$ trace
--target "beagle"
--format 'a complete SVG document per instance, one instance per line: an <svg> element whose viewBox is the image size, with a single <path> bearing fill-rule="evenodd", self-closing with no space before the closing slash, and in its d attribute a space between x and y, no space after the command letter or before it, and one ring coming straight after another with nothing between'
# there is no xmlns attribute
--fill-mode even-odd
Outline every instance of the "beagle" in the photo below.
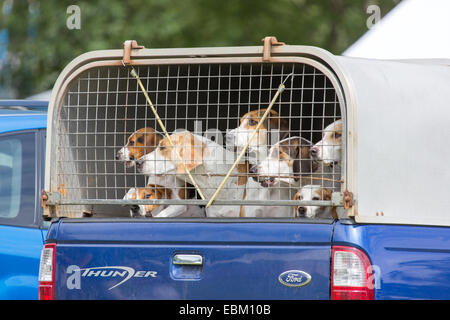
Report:
<svg viewBox="0 0 450 320"><path fill-rule="evenodd" d="M318 166L317 162L312 160L310 154L311 142L306 139L299 137L291 137L280 141L271 147L267 158L262 161L258 164L250 169L250 173L255 174L254 179L261 183L262 187L270 187L277 185L281 182L291 185L298 186L302 186L302 176L307 176L316 171Z"/></svg>
<svg viewBox="0 0 450 320"><path fill-rule="evenodd" d="M321 206L293 206L297 217L318 218L329 218L338 219L338 215L335 207ZM307 201L316 200L331 200L332 190L327 188L324 188L319 185L305 185L294 195L294 200L303 200Z"/></svg>
<svg viewBox="0 0 450 320"><path fill-rule="evenodd" d="M287 120L280 117L276 111L270 110L269 115L261 126L257 135L250 143L248 149L249 154L255 153L256 160L251 160L252 164L259 162L267 156L268 149L272 145L288 136L289 132L289 124ZM240 126L226 133L226 145L228 149L235 151L240 151L247 145L248 141L259 123L263 115L267 109L258 109L246 113L240 120Z"/></svg>
<svg viewBox="0 0 450 320"><path fill-rule="evenodd" d="M332 166L341 163L342 127L342 121L343 120L339 119L326 127L323 131L322 135L322 139L313 146L310 151L311 155L313 159L323 161L325 165L330 165Z"/></svg>
<svg viewBox="0 0 450 320"><path fill-rule="evenodd" d="M131 206L130 211L131 218L136 215L140 216L164 218L173 217L205 217L204 210L198 206L190 205L175 205L155 204L153 205L135 205ZM151 199L155 200L160 199L185 199L189 198L189 194L183 186L179 184L174 189L165 187L157 184L150 184L143 188L130 188L124 198L126 200L134 200L138 199L140 200Z"/></svg>
<svg viewBox="0 0 450 320"><path fill-rule="evenodd" d="M124 161L127 168L131 168L135 165L135 161L140 158L144 155L153 151L157 146L162 137L163 136L158 133L151 127L146 127L138 130L129 136L127 140L127 144L117 152L116 156L116 160Z"/></svg>
<svg viewBox="0 0 450 320"><path fill-rule="evenodd" d="M190 180L185 170L185 168L189 171L194 178L197 184L206 198L210 198L214 193L231 167L234 161L234 154L215 142L202 136L194 134L188 131L181 131L170 134L170 138L174 146L171 146L167 138L162 139L155 150L139 159L136 163L137 169L145 175L173 175L190 184ZM246 181L241 177L242 171L239 165L227 181L216 199L219 200L242 200L244 196L245 185ZM206 210L207 217L240 217L240 205L213 205ZM180 156L184 163L184 165L179 161L175 151Z"/></svg>

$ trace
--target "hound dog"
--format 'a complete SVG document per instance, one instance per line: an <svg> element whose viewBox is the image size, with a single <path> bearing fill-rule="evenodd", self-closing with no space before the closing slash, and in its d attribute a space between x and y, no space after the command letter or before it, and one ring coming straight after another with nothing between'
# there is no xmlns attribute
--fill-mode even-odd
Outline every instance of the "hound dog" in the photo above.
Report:
<svg viewBox="0 0 450 320"><path fill-rule="evenodd" d="M319 167L316 175L322 178L321 185L324 187L331 188L334 190L339 191L341 185L335 181L340 179L341 170L342 136L342 120L340 119L326 126L322 132L322 139L313 146L310 150L311 157L317 162ZM317 185L317 180L313 183Z"/></svg>
<svg viewBox="0 0 450 320"><path fill-rule="evenodd" d="M198 206L190 205L177 205L155 204L153 205L133 205L130 209L130 216L132 217L138 215L140 216L164 218L177 217L205 217L205 213L203 209ZM180 199L178 200L193 198L185 187L183 183L176 179L174 182L178 184L173 188L169 188L156 184L149 184L145 187L141 188L130 188L124 198L126 200L133 200L138 199L142 200L149 199L155 200L160 199Z"/></svg>
<svg viewBox="0 0 450 320"><path fill-rule="evenodd" d="M124 161L127 168L131 168L135 165L135 161L140 158L144 155L153 151L157 146L159 142L163 137L152 128L150 127L146 127L138 130L132 134L128 137L126 145L119 150L116 155L116 160Z"/></svg>
<svg viewBox="0 0 450 320"><path fill-rule="evenodd" d="M248 149L249 154L254 153L255 159L250 159L251 164L255 164L265 158L271 145L285 138L289 133L289 124L287 120L279 116L277 112L271 109L269 115L265 120L254 139L250 143ZM240 151L246 146L248 141L256 129L256 128L267 109L258 109L246 113L240 120L240 126L226 133L226 144L228 149L236 151Z"/></svg>
<svg viewBox="0 0 450 320"><path fill-rule="evenodd" d="M151 152L156 148L163 137L152 128L146 127L138 130L129 136L127 140L127 144L118 151L115 159L124 161L127 168L133 167L138 159ZM183 195L187 195L188 191L183 181L179 180L174 176L167 175L167 176L149 175L148 185L160 186L157 188L131 188L123 199L141 199L139 195L151 194L151 196L166 195L170 195L175 199L184 199ZM188 216L202 209L197 206L181 206L177 205L169 206L165 205L161 206L156 205L159 211L164 209L164 213L160 213L165 217L176 216ZM131 210L139 211L141 215L145 215L145 211L144 206L133 206ZM156 192L160 190L165 192ZM145 206L149 210L149 206ZM133 217L132 211L130 212ZM169 199L165 197L163 199Z"/></svg>
<svg viewBox="0 0 450 320"><path fill-rule="evenodd" d="M290 137L277 143L270 148L267 158L262 161L257 165L251 168L250 172L256 175L255 179L264 187L271 187L283 183L294 187L298 187L304 184L302 177L310 175L317 170L318 166L317 162L313 161L310 155L310 150L312 143L306 139L301 137Z"/></svg>
<svg viewBox="0 0 450 320"><path fill-rule="evenodd" d="M189 183L191 182L186 170L190 172L199 187L206 198L211 198L213 194L234 162L234 154L215 142L199 135L194 134L188 131L179 131L169 135L174 147L171 146L167 138L162 139L155 150L139 159L136 163L137 170L146 175L150 175L154 174L161 175L176 174L177 178ZM247 182L242 179L243 171L241 164L233 173L227 181L216 199L219 200L242 200L244 197L245 183ZM213 205L206 210L207 217L239 217L241 212L239 205ZM184 163L184 165L179 161L176 151Z"/></svg>
<svg viewBox="0 0 450 320"><path fill-rule="evenodd" d="M271 110L268 117L261 125L258 133L249 145L249 153L255 157L249 158L250 164L255 165L267 157L268 150L272 144L276 143L289 135L289 124L287 120L281 117L275 110ZM226 135L226 140L227 148L236 151L240 151L245 147L267 109L249 111L240 120L240 126L230 131ZM256 181L252 179L247 179L245 188L246 192L245 197L246 200L288 200L292 198L292 191L287 188L264 188ZM243 206L240 216L251 217L292 217L292 208L285 206L270 206Z"/></svg>
<svg viewBox="0 0 450 320"><path fill-rule="evenodd" d="M329 218L338 219L338 215L335 207L323 206L293 206L297 217L318 218ZM318 185L305 185L294 195L294 200L303 200L307 201L316 200L331 200L332 194L332 190Z"/></svg>
<svg viewBox="0 0 450 320"><path fill-rule="evenodd" d="M313 146L310 151L312 158L316 160L323 161L324 164L332 166L337 165L341 163L342 137L342 120L340 119L328 125L323 131L322 134L322 139Z"/></svg>

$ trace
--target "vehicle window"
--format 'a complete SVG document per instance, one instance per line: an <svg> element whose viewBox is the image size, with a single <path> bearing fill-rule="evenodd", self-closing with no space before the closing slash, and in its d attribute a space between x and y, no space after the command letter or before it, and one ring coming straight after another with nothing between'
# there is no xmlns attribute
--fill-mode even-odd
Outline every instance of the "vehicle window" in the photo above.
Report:
<svg viewBox="0 0 450 320"><path fill-rule="evenodd" d="M35 134L32 132L1 135L0 138L0 224L26 225L24 226L32 225L34 221L35 193Z"/></svg>

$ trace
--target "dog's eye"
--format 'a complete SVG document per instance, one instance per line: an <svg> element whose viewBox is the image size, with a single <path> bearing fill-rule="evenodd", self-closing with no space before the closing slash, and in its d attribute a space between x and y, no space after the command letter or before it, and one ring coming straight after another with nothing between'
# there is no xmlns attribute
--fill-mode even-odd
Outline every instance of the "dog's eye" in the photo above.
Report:
<svg viewBox="0 0 450 320"><path fill-rule="evenodd" d="M313 197L312 200L317 201L321 199L318 197Z"/></svg>
<svg viewBox="0 0 450 320"><path fill-rule="evenodd" d="M255 126L259 123L258 122L252 119L249 119L248 121L248 125L251 126Z"/></svg>
<svg viewBox="0 0 450 320"><path fill-rule="evenodd" d="M138 143L143 143L144 141L143 137L139 137L137 140Z"/></svg>
<svg viewBox="0 0 450 320"><path fill-rule="evenodd" d="M149 199L151 196L151 194L145 194L144 199Z"/></svg>
<svg viewBox="0 0 450 320"><path fill-rule="evenodd" d="M343 135L341 133L335 132L334 135L335 139L337 139L341 137Z"/></svg>
<svg viewBox="0 0 450 320"><path fill-rule="evenodd" d="M161 146L163 145L159 146L160 151L164 151L166 148L166 146Z"/></svg>
<svg viewBox="0 0 450 320"><path fill-rule="evenodd" d="M131 140L127 143L131 146L135 145L134 144L134 141L132 140Z"/></svg>

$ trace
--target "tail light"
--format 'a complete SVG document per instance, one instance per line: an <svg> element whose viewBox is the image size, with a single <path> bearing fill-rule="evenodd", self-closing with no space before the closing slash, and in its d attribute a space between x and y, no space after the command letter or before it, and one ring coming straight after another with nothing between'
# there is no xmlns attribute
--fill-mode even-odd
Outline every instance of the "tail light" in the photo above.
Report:
<svg viewBox="0 0 450 320"><path fill-rule="evenodd" d="M374 293L373 274L371 264L367 256L361 251L353 247L339 246L333 246L332 250L331 265L331 300L374 300Z"/></svg>
<svg viewBox="0 0 450 320"><path fill-rule="evenodd" d="M39 300L54 300L55 296L55 263L56 243L51 243L49 244L45 244L44 248L42 249L40 262L39 273Z"/></svg>

